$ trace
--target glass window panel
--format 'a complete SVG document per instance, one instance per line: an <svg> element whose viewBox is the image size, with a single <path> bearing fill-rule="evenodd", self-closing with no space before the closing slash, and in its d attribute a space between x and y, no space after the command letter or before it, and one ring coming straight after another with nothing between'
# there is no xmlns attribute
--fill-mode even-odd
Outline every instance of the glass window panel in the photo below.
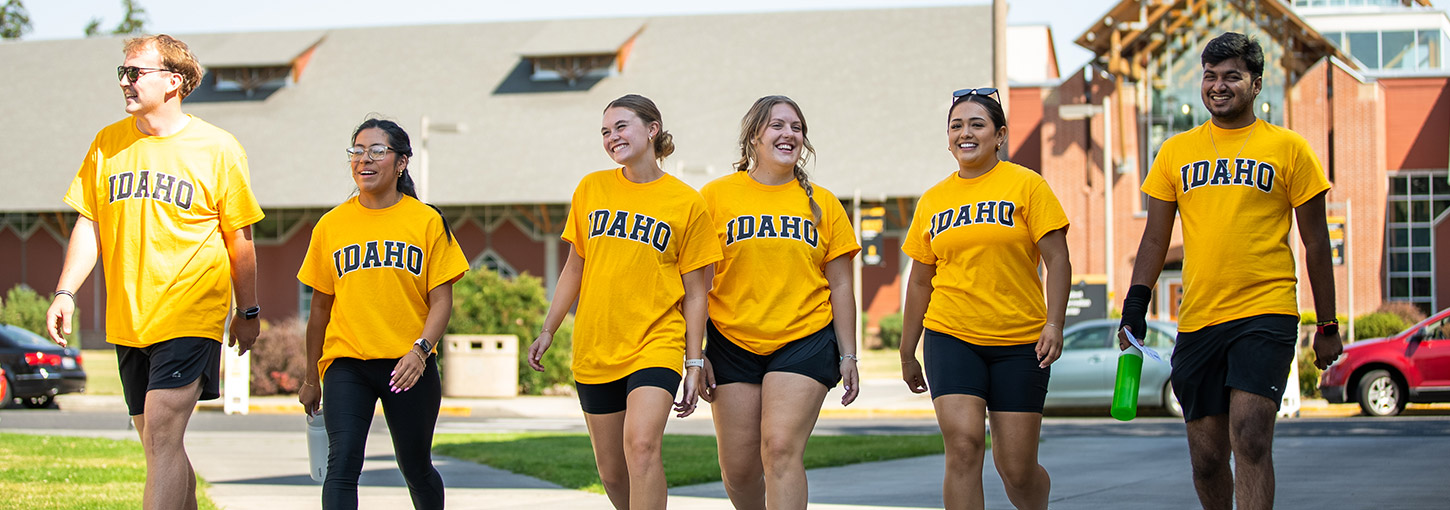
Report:
<svg viewBox="0 0 1450 510"><path fill-rule="evenodd" d="M1415 64L1414 49L1415 35L1414 31L1384 31L1381 38L1382 47L1380 68L1385 69L1413 69Z"/></svg>
<svg viewBox="0 0 1450 510"><path fill-rule="evenodd" d="M1416 69L1421 69L1440 68L1442 58L1441 53L1442 49L1440 45L1441 39L1441 35L1439 30L1418 30L1416 49Z"/></svg>
<svg viewBox="0 0 1450 510"><path fill-rule="evenodd" d="M1406 177L1390 177L1391 193L1394 195L1406 195L1408 189Z"/></svg>
<svg viewBox="0 0 1450 510"><path fill-rule="evenodd" d="M1413 260L1413 271L1431 271L1432 259L1431 252L1416 252L1412 254Z"/></svg>
<svg viewBox="0 0 1450 510"><path fill-rule="evenodd" d="M1427 315L1431 315L1435 313L1430 301L1426 300L1416 301L1414 304L1420 309L1423 314Z"/></svg>
<svg viewBox="0 0 1450 510"><path fill-rule="evenodd" d="M1350 54L1370 69L1376 69L1380 68L1379 57L1378 32L1347 32L1346 36Z"/></svg>
<svg viewBox="0 0 1450 510"><path fill-rule="evenodd" d="M1430 209L1431 202L1427 200L1416 200L1411 202L1412 221L1417 222L1427 222L1431 220Z"/></svg>
<svg viewBox="0 0 1450 510"><path fill-rule="evenodd" d="M1440 47L1442 51L1440 53L1441 60L1440 67L1445 68L1450 67L1450 52L1445 51L1446 49L1450 49L1450 33L1442 32L1440 34Z"/></svg>
<svg viewBox="0 0 1450 510"><path fill-rule="evenodd" d="M1409 191L1411 195L1424 195L1430 193L1430 176L1426 175L1418 175L1416 176L1411 176L1409 180Z"/></svg>
<svg viewBox="0 0 1450 510"><path fill-rule="evenodd" d="M1391 230L1391 247L1409 247L1409 228L1395 228Z"/></svg>
<svg viewBox="0 0 1450 510"><path fill-rule="evenodd" d="M1410 271L1410 266L1409 262L1410 254L1406 253L1392 253L1390 256L1390 272L1406 272Z"/></svg>
<svg viewBox="0 0 1450 510"><path fill-rule="evenodd" d="M1412 279L1412 287L1413 295L1417 297L1423 297L1432 296L1431 285L1431 277L1416 277Z"/></svg>
<svg viewBox="0 0 1450 510"><path fill-rule="evenodd" d="M1102 326L1100 327L1092 327L1080 329L1068 335L1063 342L1064 350L1101 349L1109 347L1113 338L1113 330L1111 326Z"/></svg>
<svg viewBox="0 0 1450 510"><path fill-rule="evenodd" d="M1391 202L1391 222L1399 223L1408 222L1410 217L1409 210L1409 203L1403 200Z"/></svg>
<svg viewBox="0 0 1450 510"><path fill-rule="evenodd" d="M1430 246L1430 228L1414 228L1412 231L1412 246L1419 247L1426 247Z"/></svg>
<svg viewBox="0 0 1450 510"><path fill-rule="evenodd" d="M1450 195L1450 180L1445 176L1433 176L1431 180L1432 182L1433 193L1436 195Z"/></svg>
<svg viewBox="0 0 1450 510"><path fill-rule="evenodd" d="M1409 278L1403 277L1392 277L1390 280L1390 298L1403 298L1410 297L1409 292Z"/></svg>
<svg viewBox="0 0 1450 510"><path fill-rule="evenodd" d="M1434 207L1433 216L1437 219L1448 208L1450 208L1450 200L1436 200L1434 203Z"/></svg>

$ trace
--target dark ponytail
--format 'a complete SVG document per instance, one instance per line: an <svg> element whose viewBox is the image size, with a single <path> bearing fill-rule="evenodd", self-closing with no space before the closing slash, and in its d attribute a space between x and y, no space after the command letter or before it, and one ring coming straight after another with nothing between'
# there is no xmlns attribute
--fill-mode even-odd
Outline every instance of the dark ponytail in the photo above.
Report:
<svg viewBox="0 0 1450 510"><path fill-rule="evenodd" d="M410 137L395 121L373 118L365 121L356 128L352 137L354 141L363 130L373 128L380 129L387 135L389 148L396 154L410 158L413 154L410 143ZM399 176L396 185L396 190L406 195L420 200L417 194L415 184L409 173L406 164ZM449 221L439 208L431 204L424 203L436 211L442 220L446 235L451 244L453 237Z"/></svg>

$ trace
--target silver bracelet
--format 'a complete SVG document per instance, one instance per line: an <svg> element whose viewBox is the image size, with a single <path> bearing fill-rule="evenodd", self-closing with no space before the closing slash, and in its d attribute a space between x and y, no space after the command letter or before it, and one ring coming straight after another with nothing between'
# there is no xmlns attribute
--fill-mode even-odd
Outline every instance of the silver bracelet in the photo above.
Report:
<svg viewBox="0 0 1450 510"><path fill-rule="evenodd" d="M1053 327L1057 328L1061 330L1060 326L1054 323L1046 323L1045 327Z"/></svg>
<svg viewBox="0 0 1450 510"><path fill-rule="evenodd" d="M705 360L702 358L697 358L695 359L686 359L684 365L685 368L689 368L696 367L703 368Z"/></svg>
<svg viewBox="0 0 1450 510"><path fill-rule="evenodd" d="M839 357L839 362L843 362L848 359L854 362L859 362L859 357L855 354L846 354Z"/></svg>

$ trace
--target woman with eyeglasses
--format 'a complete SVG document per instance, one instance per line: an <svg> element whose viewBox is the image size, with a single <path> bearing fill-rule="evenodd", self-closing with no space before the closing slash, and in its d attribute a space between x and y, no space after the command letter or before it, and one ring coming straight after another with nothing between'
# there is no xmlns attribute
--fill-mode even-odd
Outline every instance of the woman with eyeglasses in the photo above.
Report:
<svg viewBox="0 0 1450 510"><path fill-rule="evenodd" d="M856 319L851 258L861 249L842 203L829 191L811 183L804 167L814 152L801 108L786 96L766 96L756 101L742 119L736 172L707 184L701 191L711 210L724 258L716 267L709 303L710 320L706 348L707 401L711 401L719 448L719 460L725 489L736 509L804 509L808 494L803 453L828 390L844 380L843 406L851 403L859 392L854 339Z"/></svg>
<svg viewBox="0 0 1450 510"><path fill-rule="evenodd" d="M470 267L439 209L418 200L407 166L412 154L408 134L392 120L369 119L356 128L347 156L357 195L325 214L316 224L298 279L313 289L306 334L307 370L298 398L310 416L322 408L330 446L322 497L324 510L358 508L357 482L364 462L364 449L375 408L379 400L393 440L396 458L416 509L444 508L444 483L432 463L430 449L441 401L441 387L434 348L444 333L452 308L452 286Z"/></svg>
<svg viewBox="0 0 1450 510"><path fill-rule="evenodd" d="M587 174L576 188L562 238L572 245L540 334L529 348L529 365L542 372L540 360L553 341L553 334L577 298L578 304L574 326L572 368L602 484L615 509L664 509L667 489L661 453L662 436L672 405L681 418L694 412L701 386L702 349L712 266L721 256L704 200L693 188L661 170L659 163L675 149L670 133L664 129L659 109L650 99L632 94L615 99L604 110L601 132L604 151L621 167ZM672 400L684 377L680 401Z"/></svg>
<svg viewBox="0 0 1450 510"><path fill-rule="evenodd" d="M913 393L930 390L945 444L946 462L943 496L946 509L983 508L982 478L986 432L983 421L990 420L993 460L1011 502L1019 509L1047 509L1051 478L1037 460L1043 407L1052 363L1061 355L1063 324L1071 278L1066 232L1069 222L1046 180L1031 169L998 159L1009 128L994 89L966 89L955 92L949 111L947 130L949 148L958 170L925 192L919 200L902 248L913 261L907 285L900 349L903 377ZM925 328L925 378L915 353ZM1046 293L1037 270L1040 259L1047 269Z"/></svg>

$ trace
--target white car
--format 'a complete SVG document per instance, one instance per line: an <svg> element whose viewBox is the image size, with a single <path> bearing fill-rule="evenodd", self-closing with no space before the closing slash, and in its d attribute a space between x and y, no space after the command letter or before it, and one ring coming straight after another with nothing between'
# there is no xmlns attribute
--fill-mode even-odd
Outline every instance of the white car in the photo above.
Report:
<svg viewBox="0 0 1450 510"><path fill-rule="evenodd" d="M1062 356L1052 366L1045 408L1066 408L1109 407L1112 401L1119 350L1116 335L1119 319L1100 319L1075 323L1064 330ZM1144 358L1138 400L1140 412L1146 408L1162 408L1174 416L1182 417L1182 409L1169 383L1170 366ZM1149 320L1144 344L1158 352L1166 360L1170 359L1177 331L1176 323Z"/></svg>

